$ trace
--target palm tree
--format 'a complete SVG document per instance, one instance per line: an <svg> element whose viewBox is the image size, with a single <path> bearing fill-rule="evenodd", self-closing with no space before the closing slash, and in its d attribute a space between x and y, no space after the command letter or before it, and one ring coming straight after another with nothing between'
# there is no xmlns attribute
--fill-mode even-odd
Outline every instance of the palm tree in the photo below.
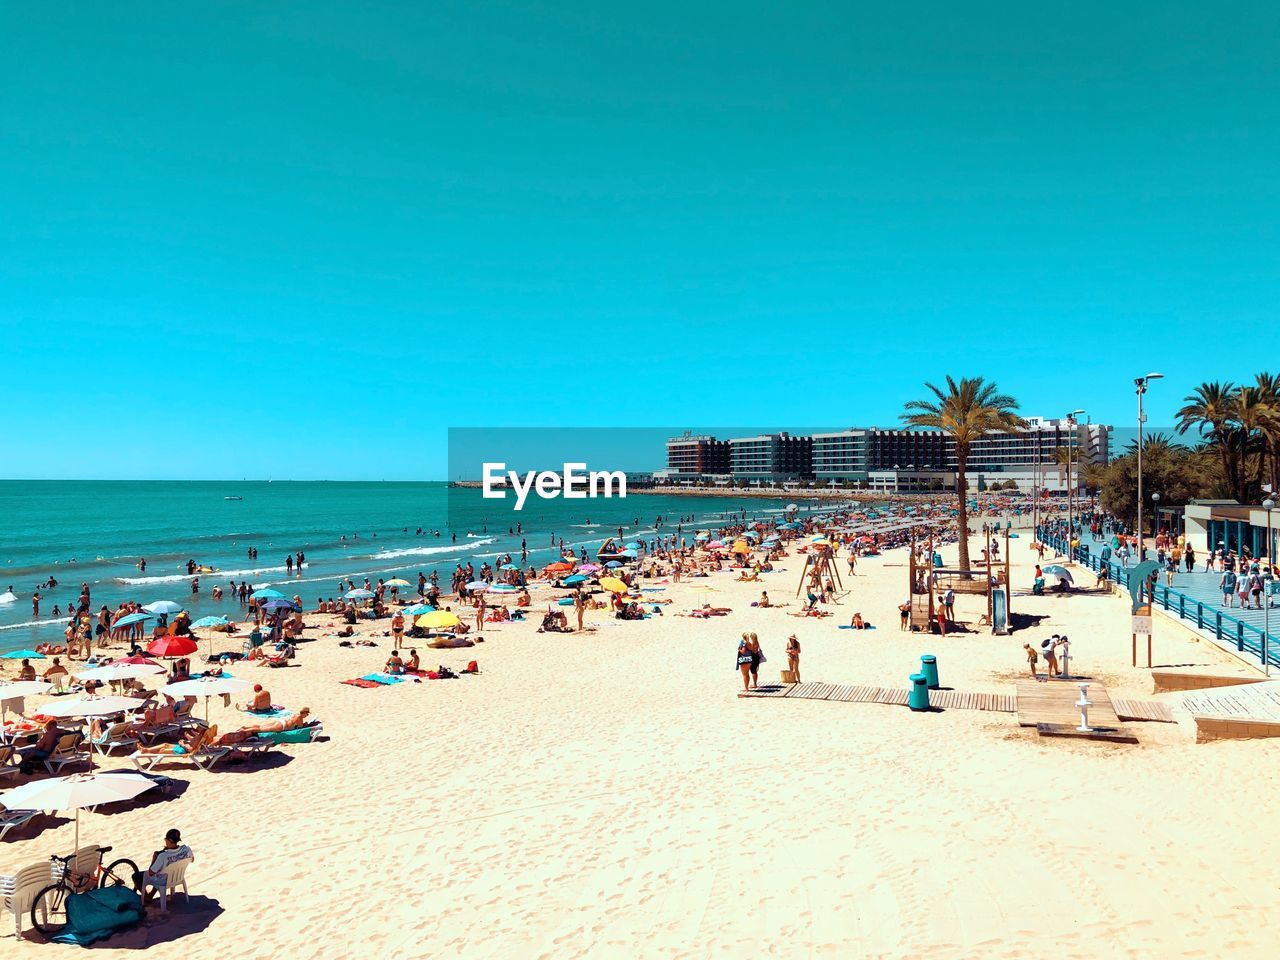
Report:
<svg viewBox="0 0 1280 960"><path fill-rule="evenodd" d="M1234 496L1238 494L1240 472L1237 468L1231 425L1236 411L1237 386L1231 382L1212 381L1202 383L1184 398L1184 405L1177 413L1177 432L1182 435L1195 426L1202 438L1216 450L1221 462L1224 482L1229 492Z"/></svg>
<svg viewBox="0 0 1280 960"><path fill-rule="evenodd" d="M1234 413L1234 418L1239 425L1241 466L1241 495L1236 498L1243 502L1251 502L1262 480L1266 449L1265 438L1262 432L1268 413L1262 391L1256 386L1244 386L1237 392ZM1248 470L1251 458L1255 461L1252 473Z"/></svg>
<svg viewBox="0 0 1280 960"><path fill-rule="evenodd" d="M970 567L968 536L967 465L972 441L994 432L1013 433L1025 424L1015 412L1018 404L1012 397L1000 394L995 384L986 382L982 377L963 378L958 382L947 375L945 391L931 383L924 384L934 395L933 399L909 401L901 418L910 426L940 430L952 438L956 457L960 566L964 571Z"/></svg>
<svg viewBox="0 0 1280 960"><path fill-rule="evenodd" d="M1272 489L1273 496L1280 491L1280 376L1268 373L1256 374L1255 381L1259 396L1259 427L1263 442L1263 457L1266 462L1266 478Z"/></svg>

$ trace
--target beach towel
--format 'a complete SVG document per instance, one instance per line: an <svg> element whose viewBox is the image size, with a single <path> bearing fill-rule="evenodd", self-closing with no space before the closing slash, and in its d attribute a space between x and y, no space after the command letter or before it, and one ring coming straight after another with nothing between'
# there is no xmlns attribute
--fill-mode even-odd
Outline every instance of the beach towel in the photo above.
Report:
<svg viewBox="0 0 1280 960"><path fill-rule="evenodd" d="M402 677L384 673L374 672L363 676L362 679L384 685L397 684L403 682Z"/></svg>
<svg viewBox="0 0 1280 960"><path fill-rule="evenodd" d="M838 629L847 630L851 630L856 629L853 625L843 624L842 625L838 625ZM873 630L876 628L872 625L867 625L862 628L864 630Z"/></svg>
<svg viewBox="0 0 1280 960"><path fill-rule="evenodd" d="M340 681L341 683L362 688L377 688L382 684L361 678L356 678Z"/></svg>
<svg viewBox="0 0 1280 960"><path fill-rule="evenodd" d="M66 901L67 923L63 931L51 938L53 942L87 946L116 932L136 925L141 921L143 914L142 902L138 894L124 886L111 886L81 894L71 894Z"/></svg>
<svg viewBox="0 0 1280 960"><path fill-rule="evenodd" d="M270 731L262 732L256 735L259 740L269 741L278 744L292 744L312 742L315 734L321 730L319 724L283 731Z"/></svg>

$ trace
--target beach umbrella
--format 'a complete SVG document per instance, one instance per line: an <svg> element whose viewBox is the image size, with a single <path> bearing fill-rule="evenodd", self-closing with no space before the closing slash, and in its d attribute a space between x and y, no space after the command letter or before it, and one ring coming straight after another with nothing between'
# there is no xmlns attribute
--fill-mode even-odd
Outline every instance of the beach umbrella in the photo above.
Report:
<svg viewBox="0 0 1280 960"><path fill-rule="evenodd" d="M483 592L489 588L489 584L485 581L478 580L467 583L465 589L471 592Z"/></svg>
<svg viewBox="0 0 1280 960"><path fill-rule="evenodd" d="M732 545L731 552L735 554L749 554L751 548L745 540L738 540Z"/></svg>
<svg viewBox="0 0 1280 960"><path fill-rule="evenodd" d="M0 804L9 809L42 810L74 810L76 817L74 850L78 850L79 809L107 803L132 799L157 785L155 781L135 773L91 773L36 780L0 793Z"/></svg>
<svg viewBox="0 0 1280 960"><path fill-rule="evenodd" d="M500 566L499 569L505 571L516 571L520 569L517 565L507 563Z"/></svg>
<svg viewBox="0 0 1280 960"><path fill-rule="evenodd" d="M603 569L599 564L593 563L586 563L577 568L581 572L586 573L595 572Z"/></svg>
<svg viewBox="0 0 1280 960"><path fill-rule="evenodd" d="M111 625L113 630L119 628L133 625L153 618L153 615L149 613L132 613L120 618Z"/></svg>
<svg viewBox="0 0 1280 960"><path fill-rule="evenodd" d="M433 612L421 615L415 621L416 626L427 628L447 627L456 626L461 622L455 613L448 611L433 611Z"/></svg>
<svg viewBox="0 0 1280 960"><path fill-rule="evenodd" d="M711 542L707 546L711 549L719 549L724 548L725 544L721 540L716 540Z"/></svg>
<svg viewBox="0 0 1280 960"><path fill-rule="evenodd" d="M626 593L629 587L622 581L613 577L605 577L600 580L600 586L606 590L615 593Z"/></svg>
<svg viewBox="0 0 1280 960"><path fill-rule="evenodd" d="M45 693L53 686L50 682L38 681L0 681L0 710L7 713L7 701L33 695L39 695ZM19 715L22 710L18 710Z"/></svg>
<svg viewBox="0 0 1280 960"><path fill-rule="evenodd" d="M175 602L166 600L160 600L144 605L143 609L153 614L165 616L181 612L184 608Z"/></svg>
<svg viewBox="0 0 1280 960"><path fill-rule="evenodd" d="M141 655L131 655L131 656L114 661L117 664L142 664L154 666L161 666L154 661Z"/></svg>
<svg viewBox="0 0 1280 960"><path fill-rule="evenodd" d="M620 561L612 560L607 562L604 566L610 569L614 569L622 567L623 565Z"/></svg>
<svg viewBox="0 0 1280 960"><path fill-rule="evenodd" d="M261 609L269 613L275 613L283 611L300 612L301 608L294 601L284 598L276 598L267 601L261 605Z"/></svg>
<svg viewBox="0 0 1280 960"><path fill-rule="evenodd" d="M357 588L349 591L343 599L352 600L364 600L373 598L376 595L371 591L361 588Z"/></svg>
<svg viewBox="0 0 1280 960"><path fill-rule="evenodd" d="M215 676L194 678L169 684L162 688L160 692L175 698L196 697L203 698L205 702L206 724L209 719L209 698L216 696L227 696L248 691L255 686L252 682L229 676Z"/></svg>
<svg viewBox="0 0 1280 960"><path fill-rule="evenodd" d="M638 552L633 549L627 549L620 551L619 555L625 557L634 559L638 557Z"/></svg>
<svg viewBox="0 0 1280 960"><path fill-rule="evenodd" d="M35 680L37 681L0 681L0 701L21 697L43 694L53 686L50 682Z"/></svg>
<svg viewBox="0 0 1280 960"><path fill-rule="evenodd" d="M13 659L17 660L26 659L44 659L45 655L36 651L24 649L12 651L0 655L0 659Z"/></svg>
<svg viewBox="0 0 1280 960"><path fill-rule="evenodd" d="M551 573L571 571L574 567L574 563L564 562L557 562L549 565L544 568L544 573Z"/></svg>
<svg viewBox="0 0 1280 960"><path fill-rule="evenodd" d="M187 637L165 635L152 641L146 649L150 654L161 657L168 658L183 656L194 653L198 648L196 643Z"/></svg>
<svg viewBox="0 0 1280 960"><path fill-rule="evenodd" d="M162 665L151 663L130 663L116 662L104 666L88 669L76 675L81 681L93 680L111 682L129 679L136 679L165 673L166 669Z"/></svg>
<svg viewBox="0 0 1280 960"><path fill-rule="evenodd" d="M588 577L582 574L574 574L564 579L563 584L567 586L573 586L587 581Z"/></svg>
<svg viewBox="0 0 1280 960"><path fill-rule="evenodd" d="M640 541L635 541L627 546L632 549L639 550L645 549L645 544Z"/></svg>
<svg viewBox="0 0 1280 960"><path fill-rule="evenodd" d="M224 616L207 616L199 619L191 624L191 628L209 628L225 626L229 623L228 618Z"/></svg>
<svg viewBox="0 0 1280 960"><path fill-rule="evenodd" d="M434 612L436 608L429 604L423 603L419 603L405 607L402 612L406 615L412 616L416 616L427 613Z"/></svg>
<svg viewBox="0 0 1280 960"><path fill-rule="evenodd" d="M39 713L48 716L66 718L76 718L108 716L117 713L134 711L141 705L141 701L132 697L110 696L98 697L86 696L74 699L53 702L41 707Z"/></svg>
<svg viewBox="0 0 1280 960"><path fill-rule="evenodd" d="M383 582L385 587L396 587L398 588L411 586L410 582L402 578L394 578Z"/></svg>
<svg viewBox="0 0 1280 960"><path fill-rule="evenodd" d="M261 600L279 599L285 597L282 593L273 589L267 588L256 590L250 595L251 599Z"/></svg>

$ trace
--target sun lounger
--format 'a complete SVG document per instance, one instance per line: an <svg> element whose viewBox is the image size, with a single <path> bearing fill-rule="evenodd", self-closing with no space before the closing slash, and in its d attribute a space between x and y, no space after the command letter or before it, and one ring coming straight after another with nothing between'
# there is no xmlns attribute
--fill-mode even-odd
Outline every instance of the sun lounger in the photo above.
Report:
<svg viewBox="0 0 1280 960"><path fill-rule="evenodd" d="M50 756L43 760L45 767L51 774L60 772L64 766L74 763L85 762L89 760L89 752L81 748L82 734L74 732L62 735Z"/></svg>
<svg viewBox="0 0 1280 960"><path fill-rule="evenodd" d="M10 745L0 746L0 775L3 775L16 772L20 769L20 759L14 747Z"/></svg>
<svg viewBox="0 0 1280 960"><path fill-rule="evenodd" d="M38 815L42 811L26 810L9 810L0 808L0 842L9 831L21 827Z"/></svg>
<svg viewBox="0 0 1280 960"><path fill-rule="evenodd" d="M136 747L138 739L130 733L131 723L126 721L113 725L105 730L101 740L89 739L90 748L101 755L109 755L112 749L120 747Z"/></svg>
<svg viewBox="0 0 1280 960"><path fill-rule="evenodd" d="M144 754L140 752L132 754L129 758L142 773L148 773L159 763L179 763L188 762L199 769L207 771L220 759L231 753L231 747L219 746L217 747L204 747L194 753L178 754Z"/></svg>
<svg viewBox="0 0 1280 960"><path fill-rule="evenodd" d="M23 920L29 917L34 897L52 881L50 863L46 860L28 866L19 871L12 879L11 885L7 885L2 898L4 911L12 913L14 919L16 936L21 940L23 929ZM28 813L34 816L34 811L9 811L9 813Z"/></svg>

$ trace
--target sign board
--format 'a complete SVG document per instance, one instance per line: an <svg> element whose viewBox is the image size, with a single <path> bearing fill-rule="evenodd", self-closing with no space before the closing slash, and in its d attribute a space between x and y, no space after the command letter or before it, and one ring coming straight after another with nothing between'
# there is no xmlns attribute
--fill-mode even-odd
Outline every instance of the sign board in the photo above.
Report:
<svg viewBox="0 0 1280 960"><path fill-rule="evenodd" d="M1149 615L1133 615L1131 619L1132 623L1131 629L1131 633L1151 636L1152 632L1152 617Z"/></svg>

